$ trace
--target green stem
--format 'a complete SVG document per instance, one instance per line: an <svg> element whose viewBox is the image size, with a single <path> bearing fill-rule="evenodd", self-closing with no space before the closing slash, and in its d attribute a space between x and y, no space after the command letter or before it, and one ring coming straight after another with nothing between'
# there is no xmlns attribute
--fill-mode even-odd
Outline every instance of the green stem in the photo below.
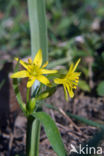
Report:
<svg viewBox="0 0 104 156"><path fill-rule="evenodd" d="M38 156L39 150L39 140L40 136L39 138L40 134L40 121L36 119L35 119L31 116L29 116L27 120L27 128L26 143L26 156Z"/></svg>
<svg viewBox="0 0 104 156"><path fill-rule="evenodd" d="M30 90L31 89L27 88L27 92L26 99L27 103L26 106L27 112L29 109L29 96Z"/></svg>

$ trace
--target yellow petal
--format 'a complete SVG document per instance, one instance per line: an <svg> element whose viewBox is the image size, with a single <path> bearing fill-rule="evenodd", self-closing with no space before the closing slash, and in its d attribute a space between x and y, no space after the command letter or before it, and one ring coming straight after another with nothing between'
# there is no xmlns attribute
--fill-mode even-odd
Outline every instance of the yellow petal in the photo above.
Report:
<svg viewBox="0 0 104 156"><path fill-rule="evenodd" d="M72 81L79 80L80 73L73 72L75 73L70 74L69 73L66 77L67 80Z"/></svg>
<svg viewBox="0 0 104 156"><path fill-rule="evenodd" d="M70 97L73 98L74 96L74 91L73 93L71 86L70 88L68 84L67 86L67 89Z"/></svg>
<svg viewBox="0 0 104 156"><path fill-rule="evenodd" d="M41 67L44 68L48 65L48 61L46 61L46 63Z"/></svg>
<svg viewBox="0 0 104 156"><path fill-rule="evenodd" d="M73 75L73 77L79 77L81 73L79 72L74 72Z"/></svg>
<svg viewBox="0 0 104 156"><path fill-rule="evenodd" d="M72 63L70 66L68 73L68 74L72 73L73 68L74 64Z"/></svg>
<svg viewBox="0 0 104 156"><path fill-rule="evenodd" d="M42 51L43 50L39 49L33 61L33 64L37 65L39 68L42 64Z"/></svg>
<svg viewBox="0 0 104 156"><path fill-rule="evenodd" d="M10 77L13 78L24 78L29 76L28 72L26 70L22 70L22 71L17 72L11 75Z"/></svg>
<svg viewBox="0 0 104 156"><path fill-rule="evenodd" d="M15 57L14 59L17 61L19 61L19 58Z"/></svg>
<svg viewBox="0 0 104 156"><path fill-rule="evenodd" d="M24 68L28 69L28 68L27 64L23 61L18 59L19 58L15 58L16 61L20 61L19 62Z"/></svg>
<svg viewBox="0 0 104 156"><path fill-rule="evenodd" d="M28 58L28 63L31 64L32 64L32 59L30 58Z"/></svg>
<svg viewBox="0 0 104 156"><path fill-rule="evenodd" d="M55 70L51 70L43 69L41 70L42 74L48 74L57 73L59 71Z"/></svg>
<svg viewBox="0 0 104 156"><path fill-rule="evenodd" d="M19 63L25 68L28 69L28 65L23 61L21 59Z"/></svg>
<svg viewBox="0 0 104 156"><path fill-rule="evenodd" d="M59 84L63 84L63 79L57 78L55 78L54 81L54 83Z"/></svg>
<svg viewBox="0 0 104 156"><path fill-rule="evenodd" d="M80 61L80 58L76 63L72 71L74 72L76 69Z"/></svg>
<svg viewBox="0 0 104 156"><path fill-rule="evenodd" d="M50 82L45 76L41 75L37 76L36 79L42 83L47 86L51 86Z"/></svg>
<svg viewBox="0 0 104 156"><path fill-rule="evenodd" d="M35 82L36 78L32 78L31 80L28 80L27 84L27 88L30 88L33 84Z"/></svg>
<svg viewBox="0 0 104 156"><path fill-rule="evenodd" d="M70 93L70 97L73 98L74 97L74 93L71 88Z"/></svg>
<svg viewBox="0 0 104 156"><path fill-rule="evenodd" d="M68 95L67 90L65 84L64 87L64 92L66 101L68 101Z"/></svg>

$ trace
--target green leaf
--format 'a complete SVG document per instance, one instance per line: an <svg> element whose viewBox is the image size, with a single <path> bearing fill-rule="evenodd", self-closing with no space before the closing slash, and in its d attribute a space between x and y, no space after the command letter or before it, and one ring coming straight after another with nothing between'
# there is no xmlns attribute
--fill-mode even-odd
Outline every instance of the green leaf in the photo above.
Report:
<svg viewBox="0 0 104 156"><path fill-rule="evenodd" d="M48 50L47 29L46 20L45 5L45 0L28 0L28 4L29 18L30 24L31 40L31 47L32 53L32 57L33 59L35 55L40 48L42 49L43 55L43 62L47 61L48 55Z"/></svg>
<svg viewBox="0 0 104 156"><path fill-rule="evenodd" d="M47 114L43 112L39 112L35 113L35 111L32 115L38 119L39 119L42 124L43 125L47 136L54 150L57 154L59 156L66 156L66 153L63 142L62 141L59 131L55 123L48 114Z"/></svg>
<svg viewBox="0 0 104 156"><path fill-rule="evenodd" d="M70 21L68 17L64 17L61 21L60 24L59 24L57 29L58 33L63 31L64 30L65 30L70 26L71 20Z"/></svg>
<svg viewBox="0 0 104 156"><path fill-rule="evenodd" d="M47 67L49 68L53 68L57 66L62 65L68 62L70 62L71 58L70 57L66 57L64 58L56 60L58 61L54 61L50 63L49 63Z"/></svg>
<svg viewBox="0 0 104 156"><path fill-rule="evenodd" d="M16 96L16 98L21 109L24 113L26 116L26 105L23 101L18 87L18 80L17 79L13 79L13 86Z"/></svg>
<svg viewBox="0 0 104 156"><path fill-rule="evenodd" d="M17 79L13 79L13 88L16 95L16 98L21 109L24 113L26 116L26 104L23 102L21 94L18 87L18 80ZM16 73L18 69L18 66L19 62L18 61L14 70Z"/></svg>
<svg viewBox="0 0 104 156"><path fill-rule="evenodd" d="M31 98L29 104L29 113L32 113L34 111L36 104L36 98Z"/></svg>
<svg viewBox="0 0 104 156"><path fill-rule="evenodd" d="M35 119L31 116L28 117L27 127L27 131L26 144L26 156L38 156L39 154L39 145L40 131L40 121L37 119Z"/></svg>
<svg viewBox="0 0 104 156"><path fill-rule="evenodd" d="M97 92L99 96L104 96L104 81L101 81L98 86L97 88Z"/></svg>
<svg viewBox="0 0 104 156"><path fill-rule="evenodd" d="M29 20L30 27L31 41L31 51L32 59L34 59L34 57L39 49L42 49L43 59L43 63L48 60L48 48L47 31L46 19L45 6L45 0L28 0L28 4ZM40 84L38 81L34 83L36 84L34 85L36 86L32 87L32 91L31 93L35 92L34 91L34 88L36 89Z"/></svg>
<svg viewBox="0 0 104 156"><path fill-rule="evenodd" d="M81 67L81 69L84 74L88 79L89 76L89 70L85 67Z"/></svg>
<svg viewBox="0 0 104 156"><path fill-rule="evenodd" d="M89 86L86 82L87 81L81 80L80 79L78 84L79 88L80 88L84 91L90 92L88 91L90 91L90 87Z"/></svg>
<svg viewBox="0 0 104 156"><path fill-rule="evenodd" d="M36 97L37 100L42 100L53 95L55 93L56 89L56 87L51 87L53 88L49 88L42 92L38 95Z"/></svg>
<svg viewBox="0 0 104 156"><path fill-rule="evenodd" d="M104 129L104 125L98 123L91 120L89 120L83 117L69 113L68 111L67 114L67 115L72 118L76 119L76 120L86 124L92 126Z"/></svg>

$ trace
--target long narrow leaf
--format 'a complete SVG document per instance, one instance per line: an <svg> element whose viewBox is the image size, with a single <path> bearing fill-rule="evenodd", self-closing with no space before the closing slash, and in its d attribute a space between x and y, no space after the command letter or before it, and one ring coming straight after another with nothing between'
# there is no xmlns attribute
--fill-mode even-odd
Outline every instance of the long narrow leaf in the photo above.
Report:
<svg viewBox="0 0 104 156"><path fill-rule="evenodd" d="M18 80L17 79L13 79L13 88L15 92L16 96L16 98L21 109L24 113L25 115L26 113L26 106L22 99L21 93L20 93L18 85ZM18 67L19 63L18 61L14 70L14 72L17 72L18 71Z"/></svg>
<svg viewBox="0 0 104 156"><path fill-rule="evenodd" d="M31 40L31 47L32 53L32 57L33 59L35 55L40 48L42 49L43 53L43 61L46 61L48 57L47 35L46 17L45 8L45 0L28 0L28 4L29 18L30 24Z"/></svg>
<svg viewBox="0 0 104 156"><path fill-rule="evenodd" d="M17 79L13 79L13 86L16 96L16 98L21 109L24 113L25 115L26 111L26 106L22 99L20 92L18 88L18 83Z"/></svg>
<svg viewBox="0 0 104 156"><path fill-rule="evenodd" d="M34 119L31 115L28 119L27 127L27 131L26 144L26 156L38 156L39 152L39 145L40 131L40 121L38 119Z"/></svg>
<svg viewBox="0 0 104 156"><path fill-rule="evenodd" d="M67 115L75 119L88 125L100 128L104 129L104 125L102 125L98 123L91 120L89 120L83 117L83 118L80 116L72 114L68 112Z"/></svg>
<svg viewBox="0 0 104 156"><path fill-rule="evenodd" d="M38 119L39 119L42 124L43 125L47 136L54 150L57 154L59 156L66 156L66 153L63 142L62 141L59 131L55 123L48 114L47 114L43 112L39 112L35 113L35 111L32 115Z"/></svg>
<svg viewBox="0 0 104 156"><path fill-rule="evenodd" d="M70 57L66 57L61 59L60 59L56 61L54 61L48 64L48 68L53 68L57 66L62 65L68 62L70 62L71 58Z"/></svg>

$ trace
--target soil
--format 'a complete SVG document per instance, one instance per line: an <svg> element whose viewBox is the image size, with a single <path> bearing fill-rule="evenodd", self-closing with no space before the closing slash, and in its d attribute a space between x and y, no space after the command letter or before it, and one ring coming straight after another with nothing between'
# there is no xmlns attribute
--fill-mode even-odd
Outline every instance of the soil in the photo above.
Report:
<svg viewBox="0 0 104 156"><path fill-rule="evenodd" d="M87 141L95 135L97 131L97 128L83 124L66 116L65 112L70 112L74 114L79 115L100 123L104 124L104 98L98 97L91 97L87 95L85 95L79 91L78 91L74 94L76 95L73 99L69 99L68 103L65 101L64 96L64 92L62 87L58 87L57 90L54 95L46 100L46 103L48 103L58 107L60 109L61 113L45 107L43 108L45 112L46 112L55 120L56 124L57 125L63 140L65 147L69 154L71 149L70 145L72 144L76 147L80 144L81 144ZM8 81L9 82L5 86L0 89L0 142L0 156L16 156L16 154L23 156L25 154L26 132L26 123L27 123L26 119L23 115L18 106L13 89L12 85L12 81L10 80L8 76L4 76L7 72L3 69L2 73L5 74L3 75ZM45 134L43 127L41 128L40 145L39 149L40 153L39 156L56 156L55 152L53 151L51 146ZM25 81L20 83L22 83L22 84L20 88L22 92L23 96L24 101L25 100L26 90L24 86L25 86ZM99 146L103 147L104 142L101 142ZM104 154L104 148L103 150L103 156ZM2 77L0 77L1 81Z"/></svg>

